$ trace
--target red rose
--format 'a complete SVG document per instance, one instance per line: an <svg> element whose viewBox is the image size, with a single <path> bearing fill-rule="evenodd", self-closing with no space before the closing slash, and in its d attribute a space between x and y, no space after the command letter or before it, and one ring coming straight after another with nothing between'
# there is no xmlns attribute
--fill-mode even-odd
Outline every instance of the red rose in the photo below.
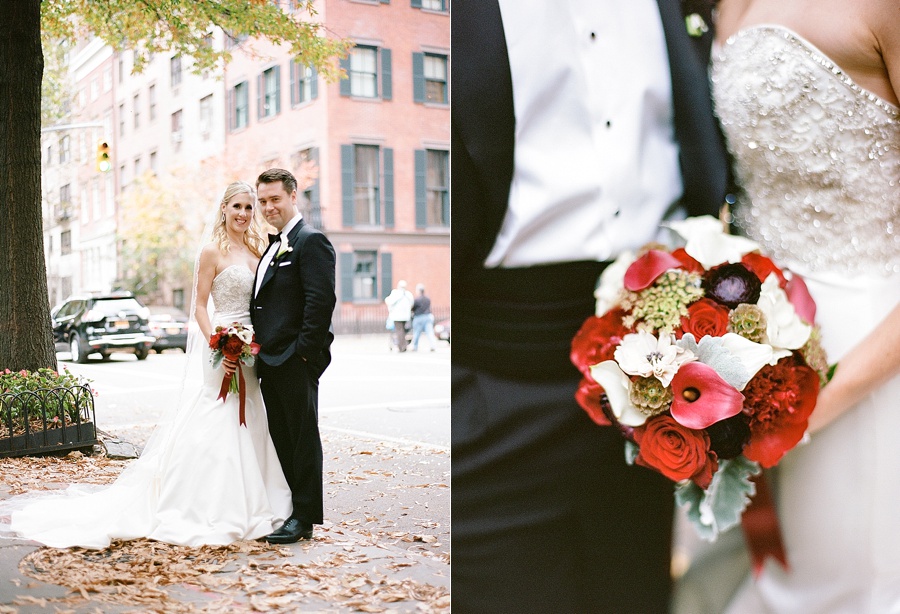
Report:
<svg viewBox="0 0 900 614"><path fill-rule="evenodd" d="M702 298L688 306L688 315L681 318L681 326L684 333L692 333L697 341L707 335L718 337L722 336L728 332L730 309L710 299Z"/></svg>
<svg viewBox="0 0 900 614"><path fill-rule="evenodd" d="M809 416L815 407L820 381L816 372L804 364L799 364L793 356L781 359L775 366L766 365L752 378L743 391L745 397L744 411L750 418L750 439L743 451L743 455L767 468L775 466L787 451L798 443L807 429Z"/></svg>
<svg viewBox="0 0 900 614"><path fill-rule="evenodd" d="M641 450L636 459L637 464L656 470L675 482L689 479L705 490L708 486L718 466L716 455L710 451L710 440L705 431L689 429L681 425L668 415L662 414L648 420L645 425L634 430L635 440Z"/></svg>
<svg viewBox="0 0 900 614"><path fill-rule="evenodd" d="M222 336L222 332L217 332L211 336L209 343L209 347L214 350L219 349L219 345L221 341Z"/></svg>
<svg viewBox="0 0 900 614"><path fill-rule="evenodd" d="M592 316L587 319L573 339L571 348L570 361L585 375L589 375L590 367L604 361L613 359L614 352L624 336L632 331L623 325L621 321L626 312L620 308L615 308L600 317Z"/></svg>
<svg viewBox="0 0 900 614"><path fill-rule="evenodd" d="M236 335L232 335L227 340L222 350L223 354L228 357L234 359L240 356L243 350L244 342Z"/></svg>
<svg viewBox="0 0 900 614"><path fill-rule="evenodd" d="M603 397L605 393L602 387L587 374L582 379L575 395L576 400L595 423L602 426L610 426L612 423L603 408L604 401Z"/></svg>
<svg viewBox="0 0 900 614"><path fill-rule="evenodd" d="M783 273L774 263L771 259L756 252L751 252L743 256L741 262L759 277L760 282L764 282L771 273L775 273L779 280L779 284L782 289L785 288L787 281Z"/></svg>

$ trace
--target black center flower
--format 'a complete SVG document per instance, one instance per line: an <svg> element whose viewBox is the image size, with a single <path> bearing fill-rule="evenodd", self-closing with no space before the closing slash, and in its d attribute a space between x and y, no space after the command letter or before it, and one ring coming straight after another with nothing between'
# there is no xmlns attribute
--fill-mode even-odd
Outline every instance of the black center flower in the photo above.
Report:
<svg viewBox="0 0 900 614"><path fill-rule="evenodd" d="M740 263L732 263L718 266L709 270L704 279L703 286L706 296L732 309L743 303L756 304L760 296L761 284L758 277L744 265Z"/></svg>
<svg viewBox="0 0 900 614"><path fill-rule="evenodd" d="M740 455L744 446L749 440L751 433L749 425L749 418L742 412L736 415L713 424L705 429L710 439L710 447L720 459L729 459Z"/></svg>

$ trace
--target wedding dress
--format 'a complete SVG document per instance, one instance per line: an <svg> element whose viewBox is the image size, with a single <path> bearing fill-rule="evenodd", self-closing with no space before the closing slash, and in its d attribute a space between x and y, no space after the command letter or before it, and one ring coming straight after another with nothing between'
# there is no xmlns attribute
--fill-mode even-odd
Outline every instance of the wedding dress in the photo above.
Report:
<svg viewBox="0 0 900 614"><path fill-rule="evenodd" d="M224 373L221 367L213 370L206 347L202 368L202 385L194 396L178 408L169 424L161 424L154 433L140 458L132 462L113 484L93 493L76 484L61 494L42 494L23 509L13 512L9 529L19 536L54 547L81 546L91 548L105 548L112 539L148 538L179 545L227 544L237 540L259 538L278 528L291 512L290 492L269 435L265 410L254 369L244 367L246 392L246 427L239 425L239 396L231 392L224 401L217 399ZM255 274L243 265L233 265L221 271L212 283L211 294L216 310L211 324L250 323L249 304Z"/></svg>
<svg viewBox="0 0 900 614"><path fill-rule="evenodd" d="M813 45L785 27L764 25L743 29L714 52L711 72L716 110L734 158L736 176L744 191L735 209L735 224L783 266L803 276L817 305L817 319L830 364L838 361L900 302L900 109L860 87ZM746 576L726 613L900 613L900 377L895 377L844 415L786 455L776 471L777 508L790 567L787 572L770 560L758 580ZM694 603L683 611L704 611L697 590L717 590L712 575L723 571L723 551L729 542L743 548L742 539L725 539L703 555L678 596ZM709 600L707 611L723 612Z"/></svg>

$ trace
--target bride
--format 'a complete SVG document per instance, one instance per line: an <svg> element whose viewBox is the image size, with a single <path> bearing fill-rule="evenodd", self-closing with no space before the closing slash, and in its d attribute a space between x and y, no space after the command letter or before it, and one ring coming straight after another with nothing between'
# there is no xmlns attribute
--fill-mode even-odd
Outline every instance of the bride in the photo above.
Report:
<svg viewBox="0 0 900 614"><path fill-rule="evenodd" d="M243 182L234 182L225 189L212 230L212 240L202 247L195 272L191 338L188 345L188 373L181 403L165 415L140 456L110 485L92 493L75 484L61 494L43 494L16 502L8 532L50 546L104 548L114 539L126 540L144 537L178 545L227 544L237 540L261 538L280 526L292 509L290 492L269 435L265 411L256 376L246 377L246 426L240 426L238 394L229 394L224 402L217 399L225 371L210 366L208 340L217 325L250 324L249 305L257 264L263 249L253 187ZM210 296L216 311L210 316L208 306Z"/></svg>
<svg viewBox="0 0 900 614"><path fill-rule="evenodd" d="M776 470L776 496L789 570L769 561L758 580L747 577L726 608L712 596L730 601L714 577L736 569L725 564L726 544L715 544L686 576L677 601L679 611L862 613L900 612L900 445L896 442L900 427L900 181L900 9L894 0L721 0L717 24L718 48L713 54L712 79L716 109L735 162L735 175L745 192L735 208L735 224L784 265L803 276L818 306L817 318L829 363L839 362L834 378L823 388L810 422L810 441L789 453Z"/></svg>

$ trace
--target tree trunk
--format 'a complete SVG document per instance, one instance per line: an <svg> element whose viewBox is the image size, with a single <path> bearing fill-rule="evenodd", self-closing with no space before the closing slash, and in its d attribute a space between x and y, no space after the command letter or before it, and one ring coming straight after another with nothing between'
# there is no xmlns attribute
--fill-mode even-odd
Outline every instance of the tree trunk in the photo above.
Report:
<svg viewBox="0 0 900 614"><path fill-rule="evenodd" d="M46 367L57 368L50 321L46 271L43 248L41 185L40 98L43 64L40 33L41 0L1 0L0 5L0 24L4 25L0 43L0 210L3 214L0 218L0 369L22 370Z"/></svg>

